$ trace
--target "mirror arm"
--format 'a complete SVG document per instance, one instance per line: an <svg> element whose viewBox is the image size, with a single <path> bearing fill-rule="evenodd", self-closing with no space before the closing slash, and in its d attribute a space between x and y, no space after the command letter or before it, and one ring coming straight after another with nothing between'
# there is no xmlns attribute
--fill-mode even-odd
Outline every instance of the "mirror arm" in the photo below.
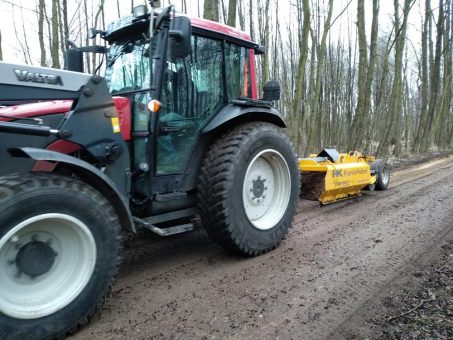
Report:
<svg viewBox="0 0 453 340"><path fill-rule="evenodd" d="M168 18L171 12L172 6L169 6L163 10L157 17L155 20L155 27L158 29L161 25L164 19Z"/></svg>

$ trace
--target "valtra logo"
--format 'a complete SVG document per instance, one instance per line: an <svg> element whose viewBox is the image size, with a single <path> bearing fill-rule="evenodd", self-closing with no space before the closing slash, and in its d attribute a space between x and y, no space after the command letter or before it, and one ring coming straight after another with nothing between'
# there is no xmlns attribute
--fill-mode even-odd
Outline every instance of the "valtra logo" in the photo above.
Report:
<svg viewBox="0 0 453 340"><path fill-rule="evenodd" d="M40 83L45 84L55 85L59 85L63 86L63 83L61 77L47 74L34 72L30 72L25 70L22 70L14 69L16 76L19 81L28 82Z"/></svg>

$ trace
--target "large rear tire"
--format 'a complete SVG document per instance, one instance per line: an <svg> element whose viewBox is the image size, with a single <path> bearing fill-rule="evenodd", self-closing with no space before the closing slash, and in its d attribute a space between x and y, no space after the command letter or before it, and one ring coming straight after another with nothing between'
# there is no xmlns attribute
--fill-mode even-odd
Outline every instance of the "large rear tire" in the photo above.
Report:
<svg viewBox="0 0 453 340"><path fill-rule="evenodd" d="M288 137L276 126L265 123L251 123L240 126L220 138L210 149L204 163L201 174L199 191L200 213L203 224L211 238L225 248L245 256L255 256L275 248L287 234L297 207L299 192L299 172L294 150Z"/></svg>
<svg viewBox="0 0 453 340"><path fill-rule="evenodd" d="M375 189L379 191L385 190L387 189L390 182L390 172L388 164L382 159L378 159L370 165L371 169L375 170L376 176L376 178Z"/></svg>
<svg viewBox="0 0 453 340"><path fill-rule="evenodd" d="M112 284L118 268L119 242L120 223L112 207L106 199L93 188L80 181L52 174L27 173L2 178L0 182L0 339L19 339L30 338L43 339L64 337L88 322L102 303Z"/></svg>

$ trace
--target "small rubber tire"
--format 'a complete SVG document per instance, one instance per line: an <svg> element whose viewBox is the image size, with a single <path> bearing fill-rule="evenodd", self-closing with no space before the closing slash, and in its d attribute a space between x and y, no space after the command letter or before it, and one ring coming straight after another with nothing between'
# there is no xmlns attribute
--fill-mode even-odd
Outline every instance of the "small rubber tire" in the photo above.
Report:
<svg viewBox="0 0 453 340"><path fill-rule="evenodd" d="M0 178L0 271L4 274L0 278L0 289L10 289L11 294L24 294L37 300L33 304L25 299L19 302L12 301L8 292L0 292L0 339L46 339L63 338L75 332L89 321L104 301L106 296L110 290L118 271L120 246L120 223L114 209L104 196L90 186L78 180L58 175L46 173L23 173ZM14 247L20 251L37 238L43 248L50 235L52 242L47 241L50 248L56 249L55 260L48 271L36 276L30 276L33 266L21 267L18 254L14 259ZM55 291L49 292L40 282L52 285L54 279L62 281ZM75 287L65 276L73 277L81 283ZM16 282L13 276L5 274L17 271ZM21 280L25 280L29 286L24 288ZM26 267L26 274L19 272ZM86 276L79 276L80 271Z"/></svg>
<svg viewBox="0 0 453 340"><path fill-rule="evenodd" d="M300 176L294 149L289 139L280 128L271 124L260 122L254 122L242 125L220 137L213 145L208 152L201 170L200 181L198 192L200 216L204 227L211 238L222 247L237 254L245 256L256 256L271 250L275 248L287 234L295 214L299 198ZM250 183L256 184L251 176L255 176L260 167L264 168L263 173L269 175L269 201L264 204L266 198L262 191L265 178L261 179L256 178L257 183L256 194L262 201L258 207L248 208L248 193L254 191ZM271 183L274 179L275 185Z"/></svg>
<svg viewBox="0 0 453 340"><path fill-rule="evenodd" d="M371 170L375 170L376 178L375 189L379 191L382 191L387 189L390 182L390 172L388 164L382 159L377 159L376 161L370 164Z"/></svg>

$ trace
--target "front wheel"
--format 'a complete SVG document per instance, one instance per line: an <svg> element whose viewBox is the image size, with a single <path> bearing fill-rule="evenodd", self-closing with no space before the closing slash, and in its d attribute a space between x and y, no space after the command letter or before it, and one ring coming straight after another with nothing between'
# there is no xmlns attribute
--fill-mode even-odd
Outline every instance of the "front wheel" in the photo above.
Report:
<svg viewBox="0 0 453 340"><path fill-rule="evenodd" d="M21 339L30 337L39 339L63 337L68 333L73 332L88 321L102 302L112 284L118 267L119 237L119 222L113 208L103 196L91 187L77 180L51 174L26 173L3 178L0 184L0 338Z"/></svg>
<svg viewBox="0 0 453 340"><path fill-rule="evenodd" d="M222 137L216 142L208 153L202 171L199 190L200 214L204 225L209 235L220 245L243 255L255 256L275 248L286 235L296 211L299 193L299 172L294 151L289 139L278 127L265 123L251 123L240 126Z"/></svg>

